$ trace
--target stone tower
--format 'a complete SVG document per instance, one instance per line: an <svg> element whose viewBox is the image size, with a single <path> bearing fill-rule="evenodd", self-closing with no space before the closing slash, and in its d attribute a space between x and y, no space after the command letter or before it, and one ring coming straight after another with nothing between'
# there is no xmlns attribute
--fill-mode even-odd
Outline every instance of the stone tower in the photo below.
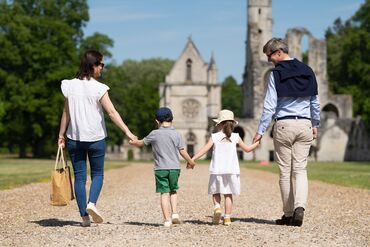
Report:
<svg viewBox="0 0 370 247"><path fill-rule="evenodd" d="M221 88L217 78L217 69L213 54L209 63L205 63L191 38L189 38L185 47L182 53L173 66L170 72L166 77L164 82L160 84L159 92L160 96L160 106L166 106L173 110L174 118L174 126L182 135L185 142L187 151L191 155L202 147L205 143L209 135L209 129L211 118L216 118L221 106Z"/></svg>
<svg viewBox="0 0 370 247"><path fill-rule="evenodd" d="M262 112L263 100L265 89L265 80L266 74L272 66L267 61L265 56L262 51L263 46L272 36L272 4L271 0L249 0L247 8L248 17L247 18L247 31L246 54L246 63L243 78L243 95L245 96L243 102L243 117L250 118L259 117Z"/></svg>

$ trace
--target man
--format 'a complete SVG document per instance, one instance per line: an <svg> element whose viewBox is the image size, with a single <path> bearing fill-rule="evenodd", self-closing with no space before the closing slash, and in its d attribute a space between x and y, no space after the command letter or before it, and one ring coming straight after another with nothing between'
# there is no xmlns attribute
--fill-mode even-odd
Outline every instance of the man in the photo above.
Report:
<svg viewBox="0 0 370 247"><path fill-rule="evenodd" d="M272 38L263 46L263 51L266 55L269 62L272 62L275 66L270 75L266 94L264 102L264 107L257 132L253 138L253 142L259 142L273 118L275 122L273 130L275 157L280 169L280 177L279 181L283 205L283 210L284 214L280 219L276 220L276 224L281 225L288 225L301 226L303 222L305 208L307 203L308 189L307 173L306 169L307 163L307 159L312 141L317 138L317 128L320 123L320 106L318 96L317 82L314 74L311 68L298 60L290 58L288 54L288 46L286 42L279 38Z"/></svg>

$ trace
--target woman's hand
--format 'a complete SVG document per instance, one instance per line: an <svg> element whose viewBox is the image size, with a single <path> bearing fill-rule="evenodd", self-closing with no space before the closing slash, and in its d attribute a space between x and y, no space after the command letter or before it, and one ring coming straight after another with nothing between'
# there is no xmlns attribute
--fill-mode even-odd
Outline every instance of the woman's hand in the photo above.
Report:
<svg viewBox="0 0 370 247"><path fill-rule="evenodd" d="M138 140L138 137L131 133L128 133L127 136L130 140Z"/></svg>
<svg viewBox="0 0 370 247"><path fill-rule="evenodd" d="M59 136L58 141L58 146L61 146L63 149L65 146L65 140L63 136Z"/></svg>

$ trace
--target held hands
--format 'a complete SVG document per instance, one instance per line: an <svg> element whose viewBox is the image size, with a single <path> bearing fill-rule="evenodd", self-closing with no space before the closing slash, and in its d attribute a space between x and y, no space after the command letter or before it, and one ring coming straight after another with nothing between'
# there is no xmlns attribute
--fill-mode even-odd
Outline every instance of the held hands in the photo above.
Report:
<svg viewBox="0 0 370 247"><path fill-rule="evenodd" d="M256 133L252 141L252 143L260 142L259 143L259 145L262 138L262 135L261 135L257 133Z"/></svg>
<svg viewBox="0 0 370 247"><path fill-rule="evenodd" d="M129 142L132 140L138 140L138 137L133 134L131 132L127 134L127 137L130 139Z"/></svg>
<svg viewBox="0 0 370 247"><path fill-rule="evenodd" d="M138 143L138 139L130 139L129 142L129 144L134 146L138 144L137 141Z"/></svg>
<svg viewBox="0 0 370 247"><path fill-rule="evenodd" d="M194 169L195 164L196 165L193 159L192 158L191 162L187 162L186 169Z"/></svg>
<svg viewBox="0 0 370 247"><path fill-rule="evenodd" d="M129 139L130 138L129 140L129 144L137 147L141 147L144 146L144 142L143 139L141 140L138 139L137 136L136 136L132 134L129 136L128 134Z"/></svg>

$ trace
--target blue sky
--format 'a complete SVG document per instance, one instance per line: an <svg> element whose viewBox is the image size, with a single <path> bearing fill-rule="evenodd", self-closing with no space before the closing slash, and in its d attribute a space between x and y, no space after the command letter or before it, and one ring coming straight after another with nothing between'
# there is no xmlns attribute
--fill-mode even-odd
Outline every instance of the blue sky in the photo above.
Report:
<svg viewBox="0 0 370 247"><path fill-rule="evenodd" d="M225 77L232 75L240 84L245 63L246 17L247 0L103 0L88 0L90 17L90 21L84 30L86 36L96 32L104 33L114 40L113 59L116 63L120 64L127 59L139 60L148 58L159 57L176 60L180 55L187 41L187 37L191 36L205 61L208 62L213 51L218 69L218 78L221 83ZM365 0L272 0L273 4L272 12L273 16L273 36L284 37L287 29L294 27L305 27L317 38L324 38L325 31L334 21L339 16L345 21L354 14Z"/></svg>

